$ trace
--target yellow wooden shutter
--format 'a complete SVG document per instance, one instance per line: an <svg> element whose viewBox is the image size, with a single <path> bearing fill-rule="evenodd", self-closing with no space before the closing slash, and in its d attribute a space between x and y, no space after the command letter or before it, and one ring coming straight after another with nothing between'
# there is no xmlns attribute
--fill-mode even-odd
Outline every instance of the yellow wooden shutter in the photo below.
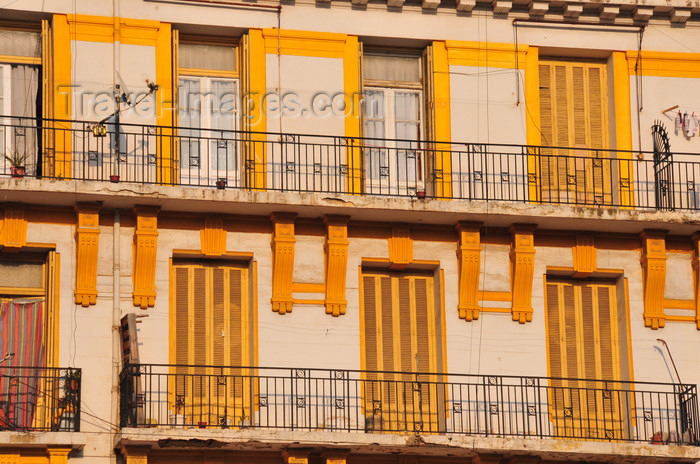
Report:
<svg viewBox="0 0 700 464"><path fill-rule="evenodd" d="M189 343L190 338L189 333L190 328L189 313L190 270L185 267L177 267L174 271L174 297L175 341L174 339L175 352L174 361L176 365L181 366L190 364L189 359L190 348ZM188 374L187 367L177 367L175 371L176 377L176 395L182 395L186 394L185 387L185 378L181 375Z"/></svg>

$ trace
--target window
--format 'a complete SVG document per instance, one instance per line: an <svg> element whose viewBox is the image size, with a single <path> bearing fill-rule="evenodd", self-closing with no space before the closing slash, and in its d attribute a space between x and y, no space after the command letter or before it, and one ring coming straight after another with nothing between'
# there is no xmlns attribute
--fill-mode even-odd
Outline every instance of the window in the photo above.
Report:
<svg viewBox="0 0 700 464"><path fill-rule="evenodd" d="M366 53L363 57L364 136L368 137L364 160L365 166L366 188L369 193L400 194L410 194L423 189L423 153L419 150L423 132L423 101L421 56L398 54L380 54Z"/></svg>
<svg viewBox="0 0 700 464"><path fill-rule="evenodd" d="M435 279L432 273L406 273L364 270L362 280L363 366L367 371L364 392L366 429L394 431L409 430L437 431L440 416L444 414L444 392L434 382L438 381L437 373L442 371L441 324L436 308ZM418 373L430 373L434 375L418 375ZM376 371L398 371L396 373Z"/></svg>
<svg viewBox="0 0 700 464"><path fill-rule="evenodd" d="M45 404L48 378L42 371L28 368L40 368L53 366L55 337L54 312L56 287L55 276L56 253L51 252L47 255L15 256L11 259L0 256L0 357L4 376L0 376L0 404L4 405L0 410L0 428L21 429L34 428L49 428L53 419L51 405ZM24 380L20 383L9 381L13 375Z"/></svg>
<svg viewBox="0 0 700 464"><path fill-rule="evenodd" d="M611 384L602 381L625 380L621 367L624 356L621 351L620 330L624 328L618 321L626 319L618 316L616 283L608 281L587 280L581 281L548 279L546 286L546 299L547 329L551 383L549 399L556 434L569 437L592 438L622 438L622 410L628 397L618 393L619 383ZM604 436L606 431L613 433L613 437ZM567 380L563 379L588 379L584 380Z"/></svg>
<svg viewBox="0 0 700 464"><path fill-rule="evenodd" d="M41 88L40 67L42 46L40 33L35 31L4 29L0 29L0 117L0 124L6 125L0 129L0 150L9 156L27 156L23 162L28 174L35 174L37 165L37 147L36 120L41 102ZM10 174L10 164L7 159L2 159L0 173Z"/></svg>
<svg viewBox="0 0 700 464"><path fill-rule="evenodd" d="M235 186L240 182L239 173L240 162L236 131L239 127L238 107L239 97L239 85L237 59L237 50L236 46L211 43L185 43L179 43L178 54L179 61L178 102L178 125L183 128L180 132L180 160L181 182L186 184L207 185L213 186L220 179L224 179L229 186Z"/></svg>
<svg viewBox="0 0 700 464"><path fill-rule="evenodd" d="M540 164L542 180L542 196L545 201L586 204L611 204L611 180L609 154L606 150L608 146L607 97L607 76L605 63L540 60L540 100L542 144L549 147L562 147L543 149Z"/></svg>
<svg viewBox="0 0 700 464"><path fill-rule="evenodd" d="M252 316L248 265L215 261L173 261L172 316L174 322L172 337L174 349L172 358L177 366L174 370L176 403L182 406L176 413L185 415L194 422L206 422L216 424L245 416L250 418L250 379L245 377L249 372L244 367L253 366Z"/></svg>

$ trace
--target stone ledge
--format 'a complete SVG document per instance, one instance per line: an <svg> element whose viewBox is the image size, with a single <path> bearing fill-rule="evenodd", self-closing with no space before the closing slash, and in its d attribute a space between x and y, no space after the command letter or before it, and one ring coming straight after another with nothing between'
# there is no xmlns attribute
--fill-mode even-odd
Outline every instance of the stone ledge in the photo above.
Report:
<svg viewBox="0 0 700 464"><path fill-rule="evenodd" d="M461 220L480 221L491 227L507 227L514 223L536 223L540 229L563 230L582 230L604 232L637 233L649 228L666 229L672 234L689 235L700 230L700 214L695 211L670 212L664 211L503 202L424 199L336 194L235 190L219 190L211 188L167 186L86 181L62 181L24 178L20 179L0 179L0 190L4 202L21 202L26 204L73 207L76 202L103 202L103 210L116 209L131 210L136 205L158 205L162 212L187 212L241 215L268 215L273 212L296 212L301 217L319 218L326 214L349 215L353 221L395 222L452 225Z"/></svg>
<svg viewBox="0 0 700 464"><path fill-rule="evenodd" d="M508 438L461 435L408 435L353 432L243 430L124 428L116 435L114 444L116 448L124 446L150 446L152 452L160 450L191 450L214 449L225 451L258 451L277 452L289 447L314 447L326 449L337 448L360 454L405 454L429 456L446 456L469 457L479 453L496 453L505 456L538 456L546 459L575 460L590 462L638 463L695 462L700 460L700 447L582 441L564 439Z"/></svg>
<svg viewBox="0 0 700 464"><path fill-rule="evenodd" d="M79 432L26 432L0 431L0 447L5 448L11 448L26 449L30 448L39 449L53 447L57 447L70 448L74 450L78 450L83 449L86 444L86 434Z"/></svg>

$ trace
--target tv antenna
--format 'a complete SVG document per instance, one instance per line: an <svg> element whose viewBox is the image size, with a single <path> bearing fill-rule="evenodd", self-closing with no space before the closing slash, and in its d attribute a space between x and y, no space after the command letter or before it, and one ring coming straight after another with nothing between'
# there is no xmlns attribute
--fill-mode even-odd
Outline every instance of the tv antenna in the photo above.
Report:
<svg viewBox="0 0 700 464"><path fill-rule="evenodd" d="M111 178L113 182L118 182L119 176L119 163L121 162L120 141L120 114L123 110L136 107L148 97L156 92L160 88L156 83L146 80L146 84L148 91L135 101L132 100L130 91L118 71L115 71L116 83L113 90L113 96L115 104L115 108L114 112L104 118L92 127L93 135L97 137L103 137L107 135L107 131L105 124L109 119L114 118L115 134L114 144L113 165L113 174ZM122 103L126 103L126 107L122 108Z"/></svg>

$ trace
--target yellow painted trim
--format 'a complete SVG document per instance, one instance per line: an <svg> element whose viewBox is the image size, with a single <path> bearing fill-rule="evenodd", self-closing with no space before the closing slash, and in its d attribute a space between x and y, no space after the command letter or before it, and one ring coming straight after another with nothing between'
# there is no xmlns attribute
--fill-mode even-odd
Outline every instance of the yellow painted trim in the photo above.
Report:
<svg viewBox="0 0 700 464"><path fill-rule="evenodd" d="M409 226L404 224L394 224L391 229L391 235L388 240L389 258L391 262L390 268L396 270L405 269L413 260L413 240L411 236L411 231Z"/></svg>
<svg viewBox="0 0 700 464"><path fill-rule="evenodd" d="M257 261L252 260L253 284L252 288L253 308L253 329L254 339L253 343L254 347L254 359L255 367L259 366L259 346L258 323L258 274ZM256 384L256 390L260 387ZM255 375L257 375L257 368L256 368ZM258 403L255 410L259 407Z"/></svg>
<svg viewBox="0 0 700 464"><path fill-rule="evenodd" d="M552 377L551 372L551 361L549 335L548 305L547 296L547 274L545 273L542 278L543 282L543 302L545 326L545 341L546 345L547 365L547 377ZM550 410L552 405L550 400ZM550 412L550 418L553 416Z"/></svg>
<svg viewBox="0 0 700 464"><path fill-rule="evenodd" d="M361 119L360 88L359 49L358 36L347 36L344 46L343 57L343 83L346 102L352 104L352 108L346 109L344 121L345 125L345 136L351 139L360 138L362 121ZM362 153L359 141L349 143L345 153L348 161L348 193L361 193L363 176L362 161Z"/></svg>
<svg viewBox="0 0 700 464"><path fill-rule="evenodd" d="M271 243L272 249L272 295L271 300L272 310L282 315L292 311L293 306L292 289L294 263L295 231L294 222L296 218L296 213L274 213L270 216L273 224L273 231Z"/></svg>
<svg viewBox="0 0 700 464"><path fill-rule="evenodd" d="M452 198L452 184L451 147L449 143L452 139L451 133L450 80L450 61L448 48L445 41L434 41L432 45L433 83L433 95L428 95L433 109L434 123L434 135L436 140L446 142L435 144L435 169L442 171L442 178L436 180L435 195L439 198Z"/></svg>
<svg viewBox="0 0 700 464"><path fill-rule="evenodd" d="M292 289L292 293L325 293L326 289L326 285L317 283L301 283L293 282L291 287Z"/></svg>
<svg viewBox="0 0 700 464"><path fill-rule="evenodd" d="M695 300L673 299L668 299L664 298L663 303L664 309L675 309L688 310L695 311Z"/></svg>
<svg viewBox="0 0 700 464"><path fill-rule="evenodd" d="M116 18L108 16L76 15L66 15L71 28L71 40L95 42L111 43L118 39L123 44L152 46L156 46L158 30L162 27L160 21L123 18Z"/></svg>
<svg viewBox="0 0 700 464"><path fill-rule="evenodd" d="M227 245L227 232L224 226L223 216L219 215L205 215L203 221L203 225L200 231L200 238L202 254L206 256L221 256L225 254Z"/></svg>
<svg viewBox="0 0 700 464"><path fill-rule="evenodd" d="M25 216L25 205L12 203L4 206L0 224L0 245L7 250L18 250L26 245L27 241L27 232L28 222Z"/></svg>
<svg viewBox="0 0 700 464"><path fill-rule="evenodd" d="M538 47L530 46L525 55L524 70L523 72L525 104L524 108L526 123L526 141L529 146L542 146L540 126L541 122L540 107L539 70L539 51ZM540 200L540 192L538 188L539 182L541 175L536 155L533 150L528 150L528 175L529 197L531 201L536 202Z"/></svg>
<svg viewBox="0 0 700 464"><path fill-rule="evenodd" d="M60 278L61 274L60 257L60 253L54 252L55 259L53 272L53 276L55 280L55 292L53 296L54 300L53 309L53 329L54 333L53 356L53 362L50 366L55 367L59 367L59 351L60 341L59 336L60 332L59 328L60 314Z"/></svg>
<svg viewBox="0 0 700 464"><path fill-rule="evenodd" d="M80 203L75 206L77 217L77 224L75 237L76 243L76 262L75 266L76 278L74 295L76 305L79 304L85 307L96 304L97 290L96 286L97 274L99 228L99 214L100 206L96 204Z"/></svg>
<svg viewBox="0 0 700 464"><path fill-rule="evenodd" d="M591 232L576 232L576 245L572 248L574 269L577 274L579 274L579 277L584 277L580 274L585 274L589 275L597 270L597 250L595 242L595 234Z"/></svg>
<svg viewBox="0 0 700 464"><path fill-rule="evenodd" d="M530 224L513 224L510 229L512 240L511 238L510 260L511 264L510 269L512 301L512 319L522 324L532 321L533 310L532 303L532 291L534 272L534 258L535 254L534 239L534 231L537 226Z"/></svg>
<svg viewBox="0 0 700 464"><path fill-rule="evenodd" d="M313 57L340 58L344 58L345 50L345 45L348 37L347 34L323 32L291 30L281 30L270 28L264 28L262 32L265 44L265 52L268 54L276 54Z"/></svg>
<svg viewBox="0 0 700 464"><path fill-rule="evenodd" d="M499 313L511 313L511 309L509 308L497 308L485 307L481 307L480 311L484 312Z"/></svg>
<svg viewBox="0 0 700 464"><path fill-rule="evenodd" d="M696 321L694 316L682 316L666 315L665 317L666 321L681 322L690 322L695 323L695 320Z"/></svg>
<svg viewBox="0 0 700 464"><path fill-rule="evenodd" d="M243 89L244 101L242 102L243 126L245 130L259 132L251 134L250 146L248 150L250 158L245 161L253 163L253 172L247 180L247 186L256 189L264 189L267 181L266 170L267 170L266 155L267 136L261 132L266 132L266 113L263 107L263 99L267 91L266 76L266 63L265 40L261 29L251 29L248 34L246 55L248 59L246 74L245 82L247 87Z"/></svg>
<svg viewBox="0 0 700 464"><path fill-rule="evenodd" d="M629 297L628 278L623 279L625 303L626 321L627 343L627 350L629 373L629 379L631 383L630 388L634 391L634 382L635 378L634 376L633 359L632 338L631 331ZM631 397L631 404L632 410L635 410L636 406L635 396L634 393ZM636 416L633 420L633 425L636 426Z"/></svg>
<svg viewBox="0 0 700 464"><path fill-rule="evenodd" d="M700 330L700 232L697 232L692 235L691 244L693 251L692 261L693 283L693 290L695 306L696 329Z"/></svg>
<svg viewBox="0 0 700 464"><path fill-rule="evenodd" d="M445 290L445 280L444 271L441 267L439 270L440 274L440 283L441 309L440 307L441 315L441 322L442 344L442 350L443 368L442 372L448 372L447 365L447 346L446 337L447 339L446 330L446 313ZM446 408L446 410L449 414L449 408ZM446 392L446 394L450 392Z"/></svg>
<svg viewBox="0 0 700 464"><path fill-rule="evenodd" d="M184 68L180 67L178 72L180 76L214 77L237 78L239 77L239 71L214 70L194 68Z"/></svg>
<svg viewBox="0 0 700 464"><path fill-rule="evenodd" d="M666 231L656 230L646 230L641 233L642 246L642 257L641 261L643 276L644 318L645 326L654 330L665 327L664 300L664 294L666 278L666 263L667 257L665 243Z"/></svg>
<svg viewBox="0 0 700 464"><path fill-rule="evenodd" d="M492 43L472 41L461 41L447 40L445 42L447 50L449 64L460 66L488 67L512 69L516 69L516 61L519 68L522 69L525 63L525 59L529 46L527 45L519 45L517 49L519 56L516 60L516 48L514 44L504 43Z"/></svg>
<svg viewBox="0 0 700 464"><path fill-rule="evenodd" d="M72 79L71 70L72 62L70 29L66 15L54 14L53 19L53 38L52 42L53 58L53 118L58 119L68 120L72 119ZM56 137L52 148L54 152L54 165L50 166L49 161L48 172L59 178L70 177L72 172L71 167L71 137Z"/></svg>
<svg viewBox="0 0 700 464"><path fill-rule="evenodd" d="M169 259L169 334L169 364L176 364L175 350L176 336L175 332L176 328L175 321L174 303L175 299L173 263L173 259L171 256ZM174 393L170 392L169 394L174 397ZM171 370L171 374L176 371ZM172 391L172 386L170 388Z"/></svg>
<svg viewBox="0 0 700 464"><path fill-rule="evenodd" d="M324 220L326 227L326 238L324 246L325 264L325 283L324 288L325 294L325 305L326 313L336 317L345 314L347 305L346 294L346 279L349 241L347 232L348 216L341 216L325 215Z"/></svg>
<svg viewBox="0 0 700 464"><path fill-rule="evenodd" d="M512 294L510 291L506 292L500 291L479 291L478 294L479 301L500 302L512 302ZM509 312L512 310L509 308L502 308L505 312Z"/></svg>
<svg viewBox="0 0 700 464"><path fill-rule="evenodd" d="M155 278L158 230L157 223L157 215L160 208L152 206L135 206L134 211L136 218L136 225L134 229L133 248L133 271L132 275L133 287L132 297L134 306L146 309L154 306L156 297Z"/></svg>
<svg viewBox="0 0 700 464"><path fill-rule="evenodd" d="M38 65L42 64L42 57L30 57L18 56L4 55L0 55L0 63L10 63Z"/></svg>
<svg viewBox="0 0 700 464"><path fill-rule="evenodd" d="M616 150L633 150L632 140L629 63L624 52L616 51L612 53L613 84L614 92L613 98L614 106L615 124ZM634 206L633 163L619 163L619 174L620 204L624 206ZM618 159L632 160L632 153L619 153Z"/></svg>
<svg viewBox="0 0 700 464"><path fill-rule="evenodd" d="M172 33L170 24L161 23L156 34L155 51L156 83L160 86L155 95L156 115L156 124L161 127L162 137L157 137L157 151L160 155L158 178L159 182L168 184L175 180L176 156L174 152L176 148L174 141L172 130L166 128L174 126L174 118L177 110L175 102L173 83L173 66Z"/></svg>
<svg viewBox="0 0 700 464"><path fill-rule="evenodd" d="M700 78L700 53L658 52L660 51L643 51L641 58L641 75L646 76L666 77L689 78ZM625 51L627 59L628 71L630 75L640 74L635 69L638 53L636 50Z"/></svg>
<svg viewBox="0 0 700 464"><path fill-rule="evenodd" d="M358 265L358 280L359 302L359 318L360 336L361 370L366 371L366 363L364 354L366 353L365 330L365 325L364 321L365 317L364 298L364 283L363 278L362 265ZM365 399L364 383L363 381L362 390L362 398Z"/></svg>
<svg viewBox="0 0 700 464"><path fill-rule="evenodd" d="M292 301L293 304L310 305L316 305L320 306L324 305L325 301L326 300L320 299L299 299L293 298Z"/></svg>
<svg viewBox="0 0 700 464"><path fill-rule="evenodd" d="M468 322L479 319L480 306L479 301L483 294L479 289L480 266L481 250L480 231L483 223L475 222L459 222L456 227L459 239L457 248L458 268L458 306L459 318Z"/></svg>

